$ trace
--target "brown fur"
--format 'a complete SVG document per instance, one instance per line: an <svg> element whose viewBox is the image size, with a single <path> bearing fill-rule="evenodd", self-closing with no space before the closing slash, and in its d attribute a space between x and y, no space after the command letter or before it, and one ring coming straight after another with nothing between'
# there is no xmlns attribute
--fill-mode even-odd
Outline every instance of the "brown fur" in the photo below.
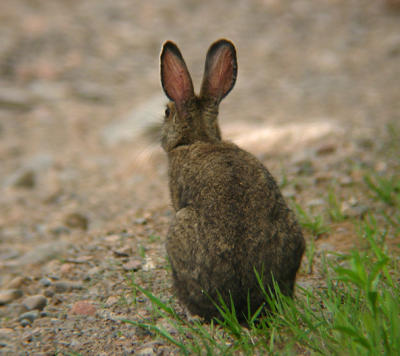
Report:
<svg viewBox="0 0 400 356"><path fill-rule="evenodd" d="M275 181L266 168L252 155L232 143L222 141L219 127L217 122L218 106L223 97L229 93L235 82L237 69L235 48L228 40L219 40L210 47L207 55L205 72L200 97L194 94L191 78L178 48L171 41L164 44L161 56L161 77L164 90L171 101L168 105L162 132L162 145L169 157L169 183L172 202L175 214L168 233L166 249L172 266L174 285L178 296L191 312L199 315L208 320L219 314L210 299L218 301L218 292L230 306L230 295L234 302L238 317L242 320L247 316L248 305L247 300L249 294L252 313L264 302L265 298L257 281L254 270L263 275L263 283L267 291L272 285L272 274L285 295L292 296L295 278L306 245L301 230L292 211L288 208Z"/></svg>

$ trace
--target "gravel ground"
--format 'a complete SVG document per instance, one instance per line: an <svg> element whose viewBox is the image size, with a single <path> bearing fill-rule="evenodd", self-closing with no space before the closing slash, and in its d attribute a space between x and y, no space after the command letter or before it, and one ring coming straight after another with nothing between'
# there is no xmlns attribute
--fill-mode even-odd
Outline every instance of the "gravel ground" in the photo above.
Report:
<svg viewBox="0 0 400 356"><path fill-rule="evenodd" d="M165 102L159 83L158 55L162 42L170 38L178 43L193 75L195 85L200 83L206 51L210 43L223 36L235 41L238 50L239 70L237 86L222 104L220 113L223 135L257 155L279 181L286 179L291 183L283 188L284 195L307 207L322 207L328 187L334 184L348 214L356 218L368 210L370 202L354 188L362 179L355 166L386 173L399 157L386 155L387 125L400 119L400 11L395 1L363 0L337 0L179 1L175 0L146 2L122 0L49 1L16 0L0 3L0 355L50 355L78 352L84 355L157 355L178 353L175 349L150 333L122 323L121 318L136 320L150 317L149 302L140 296L136 298L129 282L131 277L160 295L171 297L173 293L165 256L164 241L171 212L167 186L166 159L157 142L145 138L146 127L161 120ZM317 241L317 252L325 249L346 250L355 244L355 233L350 224L342 223ZM303 266L298 281L306 286L318 282L318 270L308 274Z"/></svg>

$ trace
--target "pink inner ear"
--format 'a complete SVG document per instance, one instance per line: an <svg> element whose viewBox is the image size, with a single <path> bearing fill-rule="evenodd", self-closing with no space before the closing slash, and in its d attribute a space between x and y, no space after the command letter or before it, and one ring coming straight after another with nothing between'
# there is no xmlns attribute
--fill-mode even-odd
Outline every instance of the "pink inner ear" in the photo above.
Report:
<svg viewBox="0 0 400 356"><path fill-rule="evenodd" d="M174 54L170 51L166 51L162 59L162 74L163 86L168 97L175 102L179 104L184 102L190 98L193 94L193 87L191 79L184 62Z"/></svg>
<svg viewBox="0 0 400 356"><path fill-rule="evenodd" d="M206 74L209 77L207 78L208 84L208 93L212 95L217 96L221 98L231 89L232 83L234 79L234 61L231 50L228 48L224 48L217 52L212 60L212 62Z"/></svg>

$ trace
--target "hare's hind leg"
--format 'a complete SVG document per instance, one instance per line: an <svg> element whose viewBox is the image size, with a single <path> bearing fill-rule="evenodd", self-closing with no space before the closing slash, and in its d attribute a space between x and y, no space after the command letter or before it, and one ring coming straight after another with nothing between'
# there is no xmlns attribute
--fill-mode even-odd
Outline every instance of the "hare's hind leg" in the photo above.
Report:
<svg viewBox="0 0 400 356"><path fill-rule="evenodd" d="M179 297L192 313L205 317L214 309L208 297L203 291L209 287L202 284L209 284L203 280L201 268L203 264L204 254L203 247L201 243L201 237L199 233L199 226L197 213L192 207L185 207L177 212L170 226L167 237L166 247L172 269L174 286Z"/></svg>

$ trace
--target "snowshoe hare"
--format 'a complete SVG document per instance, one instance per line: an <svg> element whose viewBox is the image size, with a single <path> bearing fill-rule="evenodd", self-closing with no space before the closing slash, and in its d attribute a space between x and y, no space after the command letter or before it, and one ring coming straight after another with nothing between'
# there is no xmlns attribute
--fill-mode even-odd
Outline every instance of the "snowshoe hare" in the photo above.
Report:
<svg viewBox="0 0 400 356"><path fill-rule="evenodd" d="M161 55L161 83L169 100L162 129L162 146L168 155L169 165L169 183L171 198L175 214L168 233L166 247L172 268L174 284L178 297L191 312L209 320L219 314L212 301L218 302L220 294L229 307L233 300L239 320L246 320L249 305L252 313L266 301L255 274L255 269L261 276L266 290L273 289L272 275L285 295L292 296L295 278L305 247L305 242L300 228L293 213L287 206L273 177L257 158L232 143L222 140L217 120L219 104L235 84L237 71L236 50L230 41L221 38L208 49L200 95L195 94L191 78L180 51L173 42L168 41L164 44Z"/></svg>

